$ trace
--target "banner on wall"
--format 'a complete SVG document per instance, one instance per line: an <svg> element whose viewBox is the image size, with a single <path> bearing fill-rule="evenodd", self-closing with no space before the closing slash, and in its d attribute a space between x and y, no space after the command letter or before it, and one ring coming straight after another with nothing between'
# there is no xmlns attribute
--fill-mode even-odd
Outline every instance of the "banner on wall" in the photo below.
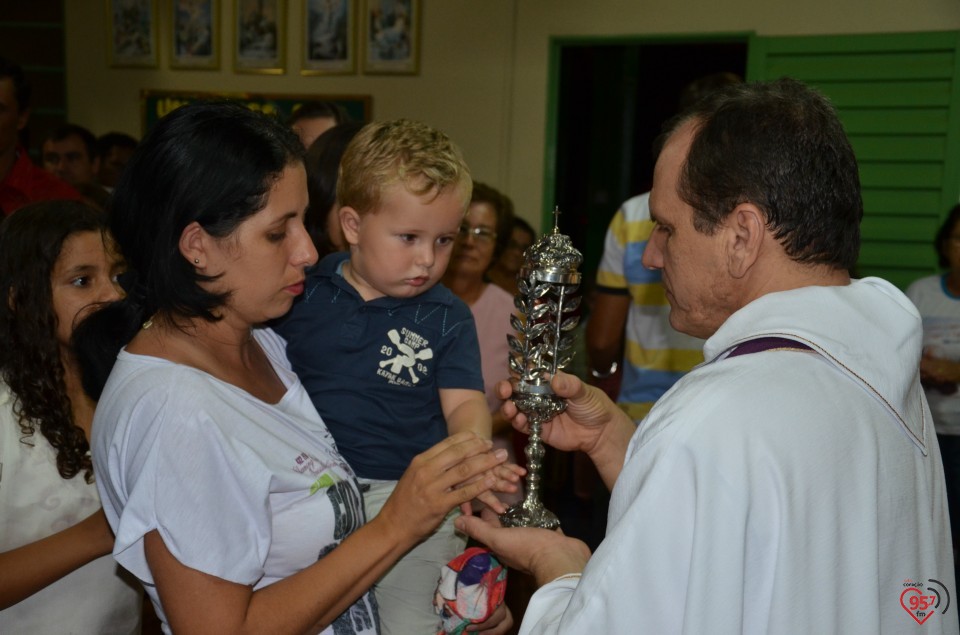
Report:
<svg viewBox="0 0 960 635"><path fill-rule="evenodd" d="M342 106L351 118L358 121L367 122L371 119L372 101L371 96L359 96L308 94L291 95L275 94L212 92L152 90L141 90L141 131L143 136L164 116L179 107L196 101L229 99L241 102L253 110L276 116L282 121L286 120L295 109L305 102L314 101L332 101Z"/></svg>

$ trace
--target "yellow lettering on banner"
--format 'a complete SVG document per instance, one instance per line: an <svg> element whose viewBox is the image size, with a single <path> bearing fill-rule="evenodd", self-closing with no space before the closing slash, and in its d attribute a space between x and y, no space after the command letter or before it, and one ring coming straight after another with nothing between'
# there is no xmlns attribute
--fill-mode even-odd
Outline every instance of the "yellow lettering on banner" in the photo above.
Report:
<svg viewBox="0 0 960 635"><path fill-rule="evenodd" d="M254 111L269 115L274 115L277 111L275 107L272 103L248 102L246 105L248 108Z"/></svg>
<svg viewBox="0 0 960 635"><path fill-rule="evenodd" d="M179 99L167 97L157 101L156 107L157 115L160 119L176 109L186 104L187 102Z"/></svg>

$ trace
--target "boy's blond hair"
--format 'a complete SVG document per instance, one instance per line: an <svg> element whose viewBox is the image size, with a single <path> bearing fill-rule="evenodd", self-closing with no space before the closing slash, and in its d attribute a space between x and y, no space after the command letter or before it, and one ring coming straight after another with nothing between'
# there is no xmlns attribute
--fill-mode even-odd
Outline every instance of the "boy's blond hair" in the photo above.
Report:
<svg viewBox="0 0 960 635"><path fill-rule="evenodd" d="M341 161L337 185L337 200L339 206L348 206L362 214L374 211L379 207L384 189L395 183L402 183L408 191L418 196L429 194L439 196L448 186L461 190L465 209L470 199L473 179L458 147L442 132L423 123L404 119L369 123L355 136L346 149Z"/></svg>

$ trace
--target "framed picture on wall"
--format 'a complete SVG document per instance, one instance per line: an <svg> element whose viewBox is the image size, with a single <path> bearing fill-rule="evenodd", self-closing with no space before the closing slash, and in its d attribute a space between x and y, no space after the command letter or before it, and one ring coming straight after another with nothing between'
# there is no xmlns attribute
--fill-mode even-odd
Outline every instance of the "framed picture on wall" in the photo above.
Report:
<svg viewBox="0 0 960 635"><path fill-rule="evenodd" d="M219 69L219 51L220 47L219 26L219 0L171 0L171 33L170 64L171 68L193 69Z"/></svg>
<svg viewBox="0 0 960 635"><path fill-rule="evenodd" d="M306 75L354 73L356 69L355 47L355 29L356 0L303 0L304 14L301 21L304 29L303 36L303 57L301 67L301 74Z"/></svg>
<svg viewBox="0 0 960 635"><path fill-rule="evenodd" d="M285 0L235 0L234 68L238 72L280 74L284 73L285 23Z"/></svg>
<svg viewBox="0 0 960 635"><path fill-rule="evenodd" d="M363 37L363 71L369 74L415 74L419 71L420 25L421 0L363 0L362 25Z"/></svg>
<svg viewBox="0 0 960 635"><path fill-rule="evenodd" d="M111 67L156 67L158 63L157 14L157 0L107 0L108 26L108 62Z"/></svg>

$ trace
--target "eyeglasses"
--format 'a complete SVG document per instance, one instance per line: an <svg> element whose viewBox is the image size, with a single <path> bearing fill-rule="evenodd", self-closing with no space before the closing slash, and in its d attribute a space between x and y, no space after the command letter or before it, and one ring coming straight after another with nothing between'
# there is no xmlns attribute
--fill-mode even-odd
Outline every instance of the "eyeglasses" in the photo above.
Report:
<svg viewBox="0 0 960 635"><path fill-rule="evenodd" d="M478 227L472 228L466 225L462 225L459 229L458 233L460 238L466 240L469 236L473 236L478 242L491 243L498 237L496 232L484 227Z"/></svg>

